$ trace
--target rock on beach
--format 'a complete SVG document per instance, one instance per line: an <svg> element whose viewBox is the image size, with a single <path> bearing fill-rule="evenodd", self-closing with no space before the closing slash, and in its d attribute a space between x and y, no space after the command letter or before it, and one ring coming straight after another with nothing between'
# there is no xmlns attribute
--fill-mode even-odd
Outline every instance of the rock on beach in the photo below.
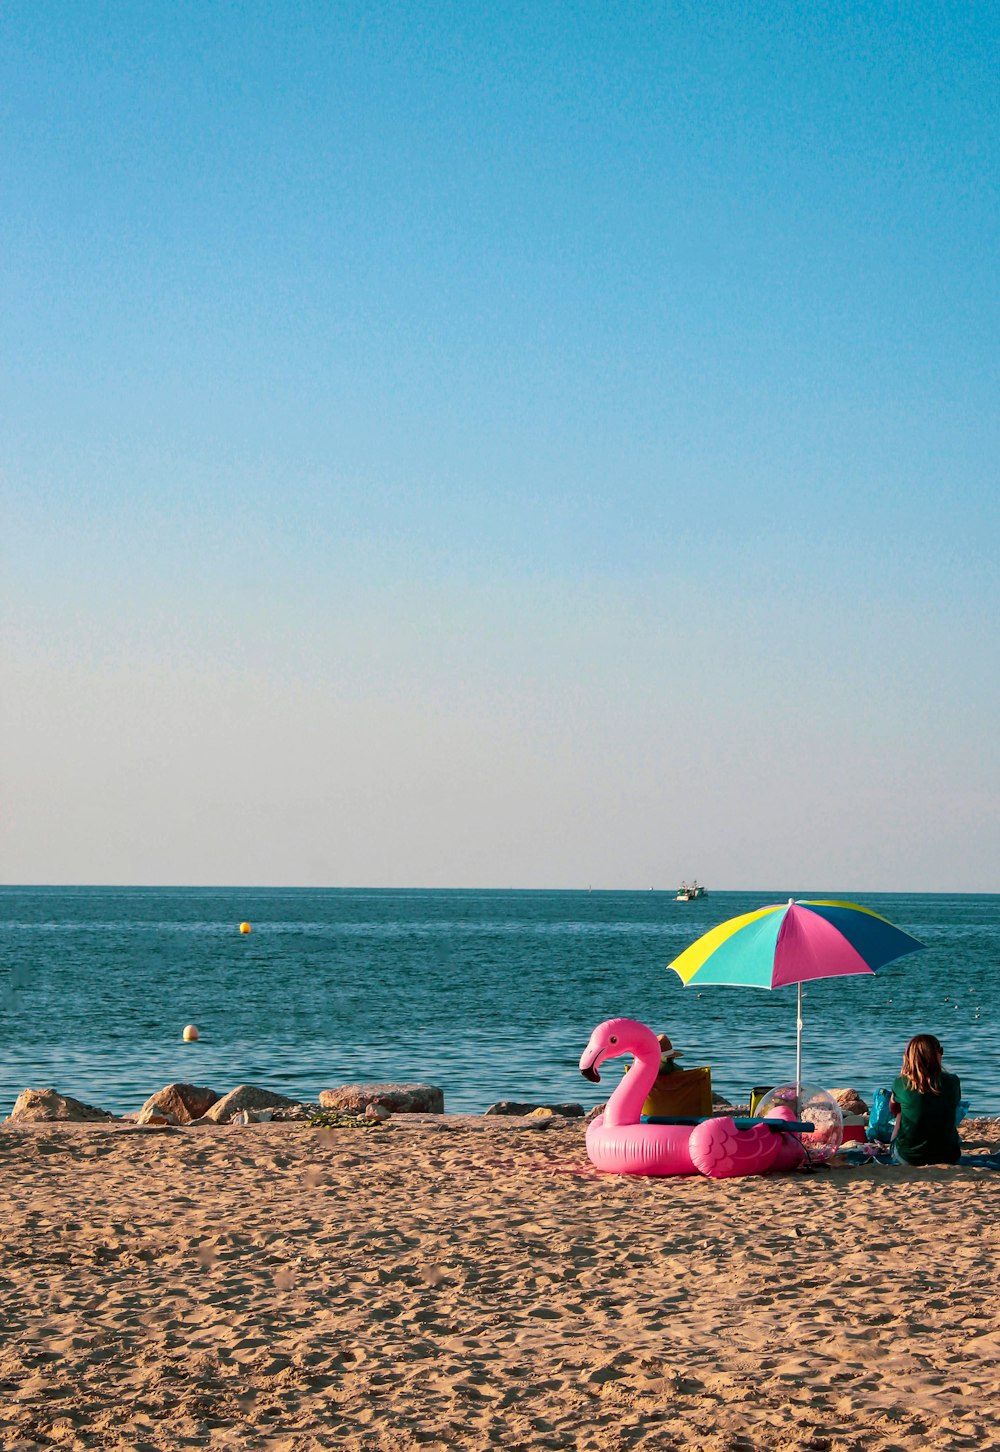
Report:
<svg viewBox="0 0 1000 1452"><path fill-rule="evenodd" d="M852 1088L833 1088L828 1091L831 1096L838 1104L845 1114L865 1116L869 1113L869 1106L856 1090Z"/></svg>
<svg viewBox="0 0 1000 1452"><path fill-rule="evenodd" d="M262 1089L247 1085L240 1085L221 1098L214 1101L206 1111L203 1118L215 1123L228 1123L234 1115L242 1111L255 1111L265 1109L283 1109L298 1108L299 1101L269 1090Z"/></svg>
<svg viewBox="0 0 1000 1452"><path fill-rule="evenodd" d="M84 1103L72 1097L59 1094L53 1087L39 1090L27 1088L19 1095L8 1118L8 1122L43 1122L47 1121L76 1122L112 1121L116 1116L107 1111Z"/></svg>
<svg viewBox="0 0 1000 1452"><path fill-rule="evenodd" d="M363 1114L369 1105L381 1105L392 1113L444 1113L444 1094L442 1088L422 1083L394 1083L390 1082L346 1085L321 1091L319 1100L321 1108Z"/></svg>
<svg viewBox="0 0 1000 1452"><path fill-rule="evenodd" d="M158 1114L169 1117L169 1122L185 1125L202 1117L219 1100L219 1096L214 1090L185 1083L173 1083L154 1093L145 1103L140 1111L139 1123L148 1122L148 1116Z"/></svg>

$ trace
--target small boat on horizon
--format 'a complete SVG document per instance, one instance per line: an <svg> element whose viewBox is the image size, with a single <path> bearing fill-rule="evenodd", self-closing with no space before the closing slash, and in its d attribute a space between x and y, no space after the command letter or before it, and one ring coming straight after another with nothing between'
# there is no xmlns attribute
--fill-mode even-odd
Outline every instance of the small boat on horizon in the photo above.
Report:
<svg viewBox="0 0 1000 1452"><path fill-rule="evenodd" d="M694 879L691 883L683 882L677 891L675 900L685 902L700 899L707 896L707 889Z"/></svg>

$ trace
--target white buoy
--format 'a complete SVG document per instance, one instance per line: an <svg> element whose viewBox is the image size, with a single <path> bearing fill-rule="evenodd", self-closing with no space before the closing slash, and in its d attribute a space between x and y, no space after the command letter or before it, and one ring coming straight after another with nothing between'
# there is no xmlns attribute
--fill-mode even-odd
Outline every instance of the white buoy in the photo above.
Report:
<svg viewBox="0 0 1000 1452"><path fill-rule="evenodd" d="M197 1041L199 1038L199 1030L194 1024L189 1024L184 1027L182 1036L184 1041L189 1042Z"/></svg>

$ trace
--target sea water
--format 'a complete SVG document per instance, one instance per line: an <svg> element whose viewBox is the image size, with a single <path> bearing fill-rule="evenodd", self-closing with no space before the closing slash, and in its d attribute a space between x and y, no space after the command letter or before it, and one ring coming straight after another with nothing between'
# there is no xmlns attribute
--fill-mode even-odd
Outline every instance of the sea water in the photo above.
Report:
<svg viewBox="0 0 1000 1452"><path fill-rule="evenodd" d="M795 1071L796 991L684 986L665 966L704 931L727 918L794 895L786 891L713 893L700 901L680 904L665 892L285 889L0 888L0 1114L8 1113L20 1089L50 1087L117 1113L136 1110L151 1092L174 1080L208 1085L220 1093L247 1082L314 1102L321 1089L355 1081L406 1080L439 1084L451 1111L481 1111L496 1100L601 1103L619 1076L620 1064L609 1065L599 1087L581 1078L577 1062L595 1024L622 1014L669 1033L688 1066L711 1065L714 1090L745 1104L752 1086L786 1083ZM974 1113L1000 1114L1000 895L854 895L923 942L927 949L891 963L876 975L813 982L804 989L803 1080L814 1085L856 1087L865 1095L892 1082L908 1037L923 1030L939 1035ZM200 1030L198 1043L181 1042L188 1022ZM847 896L826 891L794 896Z"/></svg>

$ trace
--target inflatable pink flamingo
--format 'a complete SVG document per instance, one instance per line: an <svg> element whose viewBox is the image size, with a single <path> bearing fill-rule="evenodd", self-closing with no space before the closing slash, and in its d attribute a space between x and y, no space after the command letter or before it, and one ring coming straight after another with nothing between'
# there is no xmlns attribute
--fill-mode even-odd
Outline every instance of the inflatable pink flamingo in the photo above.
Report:
<svg viewBox="0 0 1000 1452"><path fill-rule="evenodd" d="M634 1055L634 1065L614 1090L603 1114L596 1117L588 1127L586 1142L589 1158L599 1170L615 1173L660 1176L700 1173L719 1178L795 1169L803 1163L804 1151L793 1133L775 1131L763 1124L740 1130L730 1117L706 1119L696 1124L641 1124L642 1107L658 1074L661 1048L653 1031L635 1020L617 1017L596 1027L580 1060L581 1073L592 1082L599 1082L598 1066L606 1060L626 1053Z"/></svg>

